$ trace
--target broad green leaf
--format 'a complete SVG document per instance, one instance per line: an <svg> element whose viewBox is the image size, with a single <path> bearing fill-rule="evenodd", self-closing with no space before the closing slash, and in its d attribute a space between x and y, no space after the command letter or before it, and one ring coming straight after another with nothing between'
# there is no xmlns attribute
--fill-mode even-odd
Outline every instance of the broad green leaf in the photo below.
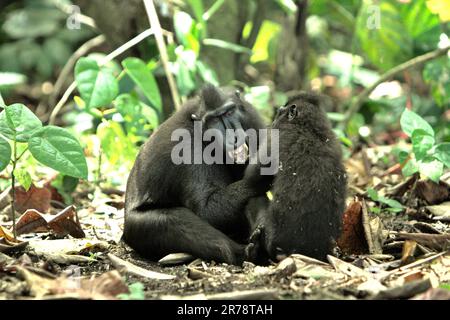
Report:
<svg viewBox="0 0 450 320"><path fill-rule="evenodd" d="M439 24L439 20L438 16L430 11L426 4L426 0L414 0L410 4L402 6L401 11L402 18L407 30L412 36L416 38L421 34L431 29L435 26Z"/></svg>
<svg viewBox="0 0 450 320"><path fill-rule="evenodd" d="M15 172L15 176L20 185L23 186L26 191L28 191L31 186L32 182L31 176L30 175L28 171L24 169L17 169Z"/></svg>
<svg viewBox="0 0 450 320"><path fill-rule="evenodd" d="M117 79L113 75L111 70L107 68L100 68L96 61L91 58L80 58L75 67L75 78L79 92L86 104L87 108L102 107L106 106L111 103L118 94L119 90Z"/></svg>
<svg viewBox="0 0 450 320"><path fill-rule="evenodd" d="M412 56L412 39L408 32L405 32L405 26L403 25L399 9L392 1L382 0L375 5L370 1L364 1L358 15L356 22L356 30L358 39L364 52L371 62L381 70L385 71L411 58Z"/></svg>
<svg viewBox="0 0 450 320"><path fill-rule="evenodd" d="M202 40L202 43L206 46L212 46L232 51L237 53L241 53L252 54L252 50L246 47L242 46L232 43L218 39L214 39L209 38Z"/></svg>
<svg viewBox="0 0 450 320"><path fill-rule="evenodd" d="M420 160L426 157L429 150L431 150L434 145L435 141L434 137L429 134L429 133L422 129L415 129L412 133L412 134L411 138L413 146L413 151L417 160Z"/></svg>
<svg viewBox="0 0 450 320"><path fill-rule="evenodd" d="M402 169L402 174L406 177L410 176L419 171L419 167L417 161L414 159L410 159L404 166Z"/></svg>
<svg viewBox="0 0 450 320"><path fill-rule="evenodd" d="M122 64L125 69L127 73L133 80L141 89L150 102L152 106L156 108L158 112L162 114L162 103L160 93L155 79L153 75L144 62L140 59L131 57L124 60Z"/></svg>
<svg viewBox="0 0 450 320"><path fill-rule="evenodd" d="M6 168L9 163L11 159L11 148L9 143L5 139L0 136L0 172L4 170Z"/></svg>
<svg viewBox="0 0 450 320"><path fill-rule="evenodd" d="M42 127L41 121L35 116L33 112L24 105L18 103L6 107L0 114L0 133L10 140L14 140L14 139L18 142L27 142L30 137L34 132Z"/></svg>
<svg viewBox="0 0 450 320"><path fill-rule="evenodd" d="M43 164L58 171L63 174L78 178L87 179L88 175L88 170L86 160L82 149L77 139L70 133L66 130L62 128L54 126L46 126L32 135L28 142L29 150L33 156L36 159Z"/></svg>
<svg viewBox="0 0 450 320"><path fill-rule="evenodd" d="M419 169L420 173L435 182L439 182L441 175L442 177L443 171L443 163L438 160L436 160L432 158L428 158L420 161L418 161Z"/></svg>
<svg viewBox="0 0 450 320"><path fill-rule="evenodd" d="M448 143L442 143L437 145L436 147L434 156L440 161L447 167L450 168L450 143L446 142Z"/></svg>
<svg viewBox="0 0 450 320"><path fill-rule="evenodd" d="M402 129L407 135L411 137L414 130L419 129L421 129L428 133L429 135L434 136L434 131L433 129L424 119L414 112L407 109L405 109L401 116L400 122Z"/></svg>

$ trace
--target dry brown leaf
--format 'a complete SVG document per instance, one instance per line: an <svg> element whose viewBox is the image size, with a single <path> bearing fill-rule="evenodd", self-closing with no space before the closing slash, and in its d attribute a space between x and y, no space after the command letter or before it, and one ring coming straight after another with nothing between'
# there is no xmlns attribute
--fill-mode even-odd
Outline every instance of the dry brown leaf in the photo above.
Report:
<svg viewBox="0 0 450 320"><path fill-rule="evenodd" d="M450 189L448 185L440 180L439 184L429 180L419 180L416 184L416 190L418 197L424 200L429 204L432 205L440 203L448 199L450 193Z"/></svg>
<svg viewBox="0 0 450 320"><path fill-rule="evenodd" d="M360 201L352 201L347 208L343 216L343 230L341 235L337 241L338 246L344 253L349 254L362 254L368 252L368 247L367 242L364 235L364 231L362 221L362 206Z"/></svg>
<svg viewBox="0 0 450 320"><path fill-rule="evenodd" d="M18 235L24 234L32 232L43 232L48 231L47 222L41 213L34 209L29 209L19 217L16 223L16 231Z"/></svg>
<svg viewBox="0 0 450 320"><path fill-rule="evenodd" d="M85 235L80 225L77 221L75 207L70 205L55 216L43 214L35 209L29 209L21 216L19 218L16 226L18 235L33 232L39 232L51 230L57 235L62 236L69 234L75 238L83 238Z"/></svg>
<svg viewBox="0 0 450 320"><path fill-rule="evenodd" d="M74 206L69 206L52 218L52 219L48 221L48 226L59 235L64 235L69 234L75 238L81 238L85 237L85 234L76 218L76 212Z"/></svg>
<svg viewBox="0 0 450 320"><path fill-rule="evenodd" d="M401 261L402 265L405 265L414 261L414 255L417 245L417 244L415 241L411 240L406 240L403 245Z"/></svg>
<svg viewBox="0 0 450 320"><path fill-rule="evenodd" d="M33 185L27 192L23 187L15 187L15 207L18 212L22 213L29 209L34 209L41 212L46 212L50 209L51 193L48 189L44 188L39 188Z"/></svg>

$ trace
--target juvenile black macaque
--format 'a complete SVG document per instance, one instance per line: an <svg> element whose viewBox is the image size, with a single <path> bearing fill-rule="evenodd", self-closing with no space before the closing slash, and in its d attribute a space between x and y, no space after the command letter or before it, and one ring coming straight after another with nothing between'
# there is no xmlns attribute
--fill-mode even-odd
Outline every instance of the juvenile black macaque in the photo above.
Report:
<svg viewBox="0 0 450 320"><path fill-rule="evenodd" d="M202 152L206 145L194 132L194 121L202 121L204 132L212 127L220 131L222 137L225 157L231 157L245 163L248 139L242 132L250 128L259 129L265 127L255 109L241 98L237 91L222 90L208 84L202 91L201 95L186 102L184 106L165 121L142 147L127 181L125 205L125 218L123 240L141 255L150 259L156 260L170 253L183 252L203 259L234 264L241 264L245 257L245 243L249 235L249 225L244 213L244 208L249 198L265 193L249 180L242 180L246 164L205 164L174 163L171 156L172 150L180 141L171 141L172 132L177 129L186 129L192 139L192 150L191 160L194 161L194 140L199 139ZM241 130L237 138L229 138L225 133L227 129Z"/></svg>
<svg viewBox="0 0 450 320"><path fill-rule="evenodd" d="M319 105L319 97L311 94L304 93L291 98L279 111L272 125L272 129L279 129L279 170L274 178L271 191L274 198L270 202L260 197L251 200L247 209L247 214L256 218L254 224L258 225L253 235L253 259L261 261L262 257L268 257L274 261L293 253L298 253L324 260L331 250L333 240L339 236L345 203L346 185L346 173L342 161L341 148L332 130L326 115ZM250 165L247 169L246 176L259 174L258 165Z"/></svg>

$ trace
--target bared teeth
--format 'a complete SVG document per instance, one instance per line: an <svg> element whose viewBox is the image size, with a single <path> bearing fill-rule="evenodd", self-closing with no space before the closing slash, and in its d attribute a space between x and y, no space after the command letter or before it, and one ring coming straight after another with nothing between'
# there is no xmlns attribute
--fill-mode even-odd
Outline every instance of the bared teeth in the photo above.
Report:
<svg viewBox="0 0 450 320"><path fill-rule="evenodd" d="M228 152L229 156L233 159L234 159L236 163L241 164L245 163L248 158L248 147L245 143L243 144L237 148Z"/></svg>

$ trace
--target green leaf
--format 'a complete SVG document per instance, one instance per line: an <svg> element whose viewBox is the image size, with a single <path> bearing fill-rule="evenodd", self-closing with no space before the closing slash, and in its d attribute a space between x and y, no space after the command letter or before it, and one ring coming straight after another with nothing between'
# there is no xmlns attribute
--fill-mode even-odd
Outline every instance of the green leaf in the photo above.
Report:
<svg viewBox="0 0 450 320"><path fill-rule="evenodd" d="M15 140L18 142L27 142L30 137L34 132L42 127L41 121L36 117L32 111L28 109L25 105L17 103L6 107L0 114L0 133L10 140Z"/></svg>
<svg viewBox="0 0 450 320"><path fill-rule="evenodd" d="M414 159L410 159L404 166L402 169L402 174L406 177L411 176L415 173L419 171L419 167L417 161Z"/></svg>
<svg viewBox="0 0 450 320"><path fill-rule="evenodd" d="M141 89L150 102L152 106L156 108L161 115L162 113L162 102L160 92L157 85L156 81L153 75L144 62L140 59L131 57L124 60L122 64L125 69L127 73L133 80Z"/></svg>
<svg viewBox="0 0 450 320"><path fill-rule="evenodd" d="M435 153L434 156L443 163L446 167L450 168L450 143L446 142L448 143L442 143L437 145L435 149Z"/></svg>
<svg viewBox="0 0 450 320"><path fill-rule="evenodd" d="M28 171L24 169L19 169L15 171L15 176L20 185L23 186L26 191L28 191L31 186L32 182L31 176L30 175Z"/></svg>
<svg viewBox="0 0 450 320"><path fill-rule="evenodd" d="M4 170L6 168L9 163L11 159L11 148L9 143L5 139L0 136L0 172Z"/></svg>
<svg viewBox="0 0 450 320"><path fill-rule="evenodd" d="M434 136L434 131L433 129L424 119L414 112L407 109L405 109L401 116L400 122L402 129L407 135L411 137L414 130L419 129L421 129L428 133L429 135Z"/></svg>
<svg viewBox="0 0 450 320"><path fill-rule="evenodd" d="M140 101L135 97L129 94L121 94L114 102L116 107L119 113L121 114L125 121L125 125L128 132L137 135L141 135L145 134L139 129L145 129L146 123L150 123L151 129L156 129L159 124L159 120L158 115L154 109Z"/></svg>
<svg viewBox="0 0 450 320"><path fill-rule="evenodd" d="M129 286L129 294L121 294L117 295L117 298L124 300L144 300L145 296L144 290L144 286L141 282L137 282L130 285Z"/></svg>
<svg viewBox="0 0 450 320"><path fill-rule="evenodd" d="M416 0L402 6L401 11L402 21L408 34L414 39L414 45L420 49L420 50L427 51L433 50L439 41L439 37L442 32L439 19L437 15L432 13L428 8L426 4L426 0Z"/></svg>
<svg viewBox="0 0 450 320"><path fill-rule="evenodd" d="M88 175L88 170L86 160L82 149L77 139L65 129L54 126L46 126L32 135L28 142L29 150L34 157L43 164L58 171L63 174L84 179L87 179Z"/></svg>
<svg viewBox="0 0 450 320"><path fill-rule="evenodd" d="M282 28L279 24L269 20L264 20L259 30L258 35L255 42L251 52L252 55L250 59L251 63L255 63L261 61L266 61L268 60L273 63L273 58L271 54L271 44L275 38L276 40Z"/></svg>
<svg viewBox="0 0 450 320"><path fill-rule="evenodd" d="M356 22L356 30L357 36L362 48L369 60L381 70L386 71L395 66L411 58L413 46L412 39L408 32L405 32L405 26L403 25L399 9L391 1L385 0L381 0L375 5L370 1L364 1L359 12Z"/></svg>
<svg viewBox="0 0 450 320"><path fill-rule="evenodd" d="M420 173L436 183L438 183L443 173L443 163L430 157L430 158L425 159L420 161L418 161L419 169Z"/></svg>
<svg viewBox="0 0 450 320"><path fill-rule="evenodd" d="M79 92L80 92L81 96L86 103L87 108L102 107L106 106L111 103L118 94L119 88L117 79L113 76L112 71L108 68L100 68L96 61L91 58L80 58L75 67L75 78Z"/></svg>
<svg viewBox="0 0 450 320"><path fill-rule="evenodd" d="M379 196L377 192L377 191L372 188L368 188L367 191L368 196L374 201L378 201L379 200Z"/></svg>
<svg viewBox="0 0 450 320"><path fill-rule="evenodd" d="M24 9L12 11L7 17L3 25L3 30L12 38L34 38L40 36L48 36L58 30L61 26L59 21L65 18L65 13L55 8L35 8L28 7Z"/></svg>
<svg viewBox="0 0 450 320"><path fill-rule="evenodd" d="M127 161L131 161L135 158L137 151L133 144L129 140L125 134L120 124L116 122L104 120L97 128L97 135L101 142L102 150L106 155L110 163L113 165L124 159ZM117 152L118 149L121 152Z"/></svg>
<svg viewBox="0 0 450 320"><path fill-rule="evenodd" d="M246 47L232 43L218 39L214 39L208 38L202 41L202 43L206 46L212 46L232 51L237 53L241 53L252 54L252 50Z"/></svg>
<svg viewBox="0 0 450 320"><path fill-rule="evenodd" d="M427 152L432 149L433 145L434 147L435 140L433 136L429 135L429 133L422 129L415 129L412 133L411 139L413 144L413 151L417 160L423 159L427 156Z"/></svg>

